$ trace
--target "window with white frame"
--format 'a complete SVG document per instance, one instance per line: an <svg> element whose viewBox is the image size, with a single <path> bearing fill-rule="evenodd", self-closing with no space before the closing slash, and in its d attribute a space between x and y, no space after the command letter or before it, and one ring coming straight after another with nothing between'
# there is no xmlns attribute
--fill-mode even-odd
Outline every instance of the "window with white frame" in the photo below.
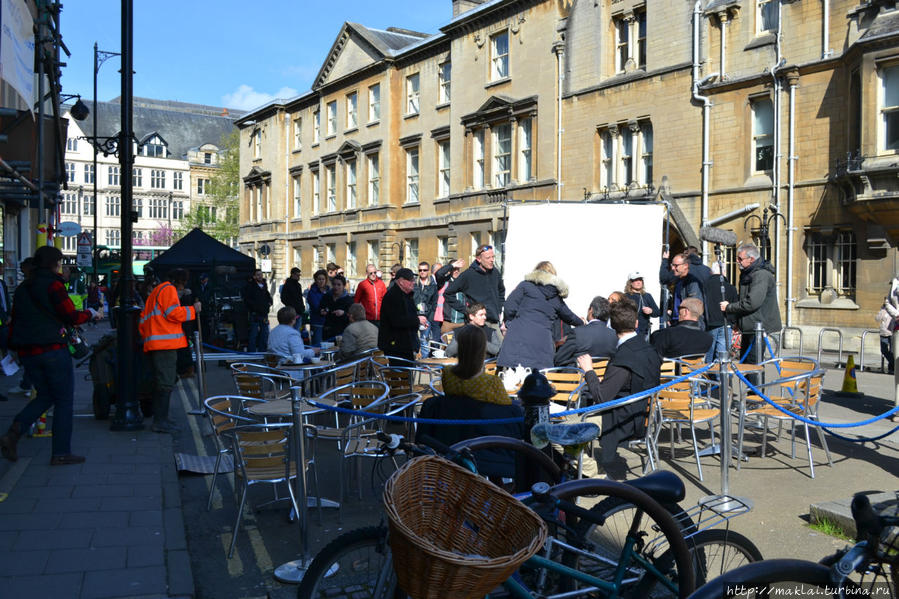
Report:
<svg viewBox="0 0 899 599"><path fill-rule="evenodd" d="M807 290L809 294L816 295L827 289L832 289L841 297L853 297L856 291L857 277L857 242L854 232L847 228L837 228L824 231L811 229L806 232L806 250L808 258L808 275Z"/></svg>
<svg viewBox="0 0 899 599"><path fill-rule="evenodd" d="M444 198L450 196L450 141L449 139L438 142L438 155L439 159L438 172L439 187L438 192L438 197Z"/></svg>
<svg viewBox="0 0 899 599"><path fill-rule="evenodd" d="M138 197L133 199L133 209L137 215L138 218L141 218L143 215L143 199Z"/></svg>
<svg viewBox="0 0 899 599"><path fill-rule="evenodd" d="M408 239L404 240L404 266L415 271L419 262L419 240L415 238L413 239Z"/></svg>
<svg viewBox="0 0 899 599"><path fill-rule="evenodd" d="M379 153L372 153L367 156L367 173L368 181L367 186L368 206L377 206L379 202L380 174L379 176Z"/></svg>
<svg viewBox="0 0 899 599"><path fill-rule="evenodd" d="M77 138L68 138L66 142L66 150L76 152L77 150L78 142Z"/></svg>
<svg viewBox="0 0 899 599"><path fill-rule="evenodd" d="M168 200L163 198L151 198L149 201L149 210L148 217L152 219L168 219Z"/></svg>
<svg viewBox="0 0 899 599"><path fill-rule="evenodd" d="M293 119L293 150L302 150L302 140L301 136L302 132L302 117L297 117Z"/></svg>
<svg viewBox="0 0 899 599"><path fill-rule="evenodd" d="M337 103L336 100L327 104L326 108L327 114L327 136L335 135L337 130Z"/></svg>
<svg viewBox="0 0 899 599"><path fill-rule="evenodd" d="M96 205L95 196L91 195L92 196L84 196L82 202L82 208L84 216L93 216L96 210Z"/></svg>
<svg viewBox="0 0 899 599"><path fill-rule="evenodd" d="M355 129L358 125L357 100L358 97L356 91L347 95L346 100L346 115L347 129Z"/></svg>
<svg viewBox="0 0 899 599"><path fill-rule="evenodd" d="M420 110L420 78L418 73L416 73L406 77L406 114L418 114Z"/></svg>
<svg viewBox="0 0 899 599"><path fill-rule="evenodd" d="M336 243L329 243L325 244L326 256L326 261L329 263L336 263Z"/></svg>
<svg viewBox="0 0 899 599"><path fill-rule="evenodd" d="M155 135L143 145L141 153L145 156L152 157L166 157L167 153L165 143L158 135Z"/></svg>
<svg viewBox="0 0 899 599"><path fill-rule="evenodd" d="M115 166L111 166L106 168L106 185L119 185L119 167Z"/></svg>
<svg viewBox="0 0 899 599"><path fill-rule="evenodd" d="M83 169L84 173L84 184L93 184L96 180L95 176L96 172L93 164L85 164Z"/></svg>
<svg viewBox="0 0 899 599"><path fill-rule="evenodd" d="M160 189L165 188L165 171L161 169L151 169L151 188Z"/></svg>
<svg viewBox="0 0 899 599"><path fill-rule="evenodd" d="M134 245L144 245L144 231L134 229L136 230L132 230L132 241Z"/></svg>
<svg viewBox="0 0 899 599"><path fill-rule="evenodd" d="M313 143L316 144L320 142L321 118L320 111L316 110L313 114Z"/></svg>
<svg viewBox="0 0 899 599"><path fill-rule="evenodd" d="M320 174L317 170L312 172L312 211L313 215L317 215L320 210Z"/></svg>
<svg viewBox="0 0 899 599"><path fill-rule="evenodd" d="M298 174L292 177L293 187L293 218L300 218L302 213L301 212L302 204L301 200L302 196L301 175Z"/></svg>
<svg viewBox="0 0 899 599"><path fill-rule="evenodd" d="M416 203L420 201L419 194L419 151L418 147L411 147L406 149L406 178L407 182L406 189L406 203Z"/></svg>
<svg viewBox="0 0 899 599"><path fill-rule="evenodd" d="M380 84L374 84L368 88L368 96L369 116L368 118L369 122L374 122L380 120Z"/></svg>
<svg viewBox="0 0 899 599"><path fill-rule="evenodd" d="M368 263L373 264L377 269L379 266L379 255L380 245L379 241L375 240L367 240L366 243L367 255L367 259Z"/></svg>
<svg viewBox="0 0 899 599"><path fill-rule="evenodd" d="M491 81L496 81L505 78L509 76L509 36L508 31L503 31L492 36L490 40L490 55L491 59L490 68L490 73Z"/></svg>
<svg viewBox="0 0 899 599"><path fill-rule="evenodd" d="M182 219L184 214L183 201L178 200L174 200L171 205L172 215L172 219L177 220ZM210 216L210 222L214 221L215 208L211 207L209 211L207 212Z"/></svg>
<svg viewBox="0 0 899 599"><path fill-rule="evenodd" d="M70 162L66 162L65 165L66 178L68 182L73 183L75 182L76 174L76 165Z"/></svg>
<svg viewBox="0 0 899 599"><path fill-rule="evenodd" d="M778 5L780 0L756 0L756 33L758 34L770 31L774 31L778 29Z"/></svg>
<svg viewBox="0 0 899 599"><path fill-rule="evenodd" d="M631 14L613 17L615 53L615 71L620 73L631 67L636 68L646 68L647 31L646 10L642 7Z"/></svg>
<svg viewBox="0 0 899 599"><path fill-rule="evenodd" d="M120 229L107 229L105 232L106 241L106 245L110 246L119 247L121 244L121 233Z"/></svg>
<svg viewBox="0 0 899 599"><path fill-rule="evenodd" d="M207 165L211 165L213 162L213 153L209 152L204 152L203 155L203 163Z"/></svg>
<svg viewBox="0 0 899 599"><path fill-rule="evenodd" d="M301 248L297 247L293 247L293 267L302 268L302 253Z"/></svg>
<svg viewBox="0 0 899 599"><path fill-rule="evenodd" d="M74 215L77 214L77 195L74 193L64 193L62 196L62 200L60 203L60 207L61 213Z"/></svg>
<svg viewBox="0 0 899 599"><path fill-rule="evenodd" d="M475 189L482 189L485 184L485 133L483 129L479 129L473 133L473 179L472 184Z"/></svg>
<svg viewBox="0 0 899 599"><path fill-rule="evenodd" d="M106 216L120 216L121 201L119 196L106 196Z"/></svg>
<svg viewBox="0 0 899 599"><path fill-rule="evenodd" d="M630 186L649 186L652 182L652 126L650 122L641 120L612 125L600 129L600 155L598 164L600 188L606 191L619 191Z"/></svg>
<svg viewBox="0 0 899 599"><path fill-rule="evenodd" d="M351 241L346 244L345 274L349 276L355 276L357 273L357 256L356 241Z"/></svg>
<svg viewBox="0 0 899 599"><path fill-rule="evenodd" d="M773 102L767 98L759 98L751 101L752 119L752 146L753 172L763 172L773 169L774 153L773 141L774 119Z"/></svg>
<svg viewBox="0 0 899 599"><path fill-rule="evenodd" d="M356 167L356 160L349 160L345 162L345 183L346 205L346 209L355 208L357 205L357 190Z"/></svg>
<svg viewBox="0 0 899 599"><path fill-rule="evenodd" d="M442 104L450 102L451 96L451 76L452 66L450 60L439 65L438 66L438 103Z"/></svg>
<svg viewBox="0 0 899 599"><path fill-rule="evenodd" d="M502 124L494 127L492 131L493 133L492 145L493 155L493 175L495 187L504 187L509 184L511 175L511 124Z"/></svg>
<svg viewBox="0 0 899 599"><path fill-rule="evenodd" d="M132 172L132 183L133 187L143 187L142 178L142 168L134 168Z"/></svg>
<svg viewBox="0 0 899 599"><path fill-rule="evenodd" d="M518 169L518 180L524 182L530 181L533 177L532 152L533 118L527 117L519 120L518 125L518 144L519 148Z"/></svg>
<svg viewBox="0 0 899 599"><path fill-rule="evenodd" d="M257 159L261 158L261 130L256 129L252 134L253 158Z"/></svg>
<svg viewBox="0 0 899 599"><path fill-rule="evenodd" d="M312 266L313 270L319 269L321 265L321 251L318 246L313 246L313 259Z"/></svg>
<svg viewBox="0 0 899 599"><path fill-rule="evenodd" d="M880 146L881 150L894 151L899 150L899 64L882 68L879 72L881 80L881 91L882 95L880 111L881 115L881 131L879 136L882 140Z"/></svg>
<svg viewBox="0 0 899 599"><path fill-rule="evenodd" d="M437 236L437 256L436 258L438 262L446 263L449 259L449 254L448 250L449 244L449 238L446 236Z"/></svg>
<svg viewBox="0 0 899 599"><path fill-rule="evenodd" d="M77 251L77 236L63 236L62 239L63 245L62 250L65 252L73 252Z"/></svg>
<svg viewBox="0 0 899 599"><path fill-rule="evenodd" d="M204 195L208 193L209 179L204 178L200 177L201 178L197 178L197 195ZM176 173L177 175L181 173Z"/></svg>
<svg viewBox="0 0 899 599"><path fill-rule="evenodd" d="M470 233L469 238L471 253L473 255L481 244L481 238L482 240L481 232L475 231Z"/></svg>
<svg viewBox="0 0 899 599"><path fill-rule="evenodd" d="M177 171L173 173L173 189L178 190L183 190L183 173Z"/></svg>
<svg viewBox="0 0 899 599"><path fill-rule="evenodd" d="M336 197L336 184L335 167L333 165L325 167L326 189L327 205L326 212L334 212L337 210Z"/></svg>

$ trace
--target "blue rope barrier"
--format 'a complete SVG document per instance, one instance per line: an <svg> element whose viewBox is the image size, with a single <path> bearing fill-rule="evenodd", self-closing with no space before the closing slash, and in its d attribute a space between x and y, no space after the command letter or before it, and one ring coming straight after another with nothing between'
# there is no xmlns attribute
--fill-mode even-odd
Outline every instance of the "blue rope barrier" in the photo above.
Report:
<svg viewBox="0 0 899 599"><path fill-rule="evenodd" d="M368 418L379 419L395 422L420 422L432 424L457 425L466 425L508 424L522 422L524 418L488 419L452 420L442 419L429 419L379 414L327 405L311 400L306 400L309 404L321 409ZM559 417L603 410L634 402L653 394L660 390L668 387L705 372L716 365L713 363L684 375L678 377L668 382L632 395L587 407L553 414L552 417Z"/></svg>
<svg viewBox="0 0 899 599"><path fill-rule="evenodd" d="M891 435L899 430L899 425L891 430L875 437L848 437L834 432L828 428L822 427L828 434L842 440L852 442L875 442Z"/></svg>
<svg viewBox="0 0 899 599"><path fill-rule="evenodd" d="M735 371L736 374L747 386L751 390L760 397L767 403L786 415L799 421L826 429L831 428L847 428L862 427L898 413L899 413L899 405L890 410L882 414L860 422L852 423L830 423L813 420L804 417L793 413L769 398L757 387L752 383L739 371Z"/></svg>
<svg viewBox="0 0 899 599"><path fill-rule="evenodd" d="M204 342L203 347L212 349L222 353L227 353L245 355L254 356L261 355L265 352L242 352L225 348L218 347Z"/></svg>

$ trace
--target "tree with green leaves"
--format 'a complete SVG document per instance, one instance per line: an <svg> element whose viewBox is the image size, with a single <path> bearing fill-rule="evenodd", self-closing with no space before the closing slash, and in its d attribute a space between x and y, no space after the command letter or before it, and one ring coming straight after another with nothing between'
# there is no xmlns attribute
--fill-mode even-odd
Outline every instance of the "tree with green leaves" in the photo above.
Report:
<svg viewBox="0 0 899 599"><path fill-rule="evenodd" d="M235 128L232 132L224 136L220 144L222 149L219 159L219 167L209 184L206 202L192 205L190 212L184 215L176 232L179 239L195 228L199 228L211 236L232 247L236 245L239 227L238 223L239 211L238 199L239 181L239 131Z"/></svg>

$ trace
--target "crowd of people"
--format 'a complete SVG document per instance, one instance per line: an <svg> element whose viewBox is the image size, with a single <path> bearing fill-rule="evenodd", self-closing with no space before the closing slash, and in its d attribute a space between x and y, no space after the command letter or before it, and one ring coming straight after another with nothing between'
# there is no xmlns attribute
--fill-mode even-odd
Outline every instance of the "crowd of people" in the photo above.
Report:
<svg viewBox="0 0 899 599"><path fill-rule="evenodd" d="M657 385L661 359L689 355L703 355L710 360L732 348L731 328L738 330L745 361L754 362L756 353L749 351L758 322L767 333L781 330L773 269L752 243L738 247L739 290L724 278L718 265L705 266L694 247L673 256L663 253L659 274L660 284L672 287L670 302L664 305L646 291L643 273L630 272L622 290L594 296L582 317L567 305L568 286L550 261L540 261L507 296L493 246L479 245L468 268L462 259L444 264L420 262L416 271L394 264L387 282L376 265L368 264L365 277L350 294L342 268L333 263L314 273L312 285L304 291L300 282L302 272L295 267L279 289L281 304L274 329L269 331L269 317L274 301L263 272L256 270L241 292L248 316L248 352L269 351L292 361L310 361L325 341L338 341L337 361L350 360L378 348L394 363L406 365L438 348L441 356L456 357L459 364L442 372L445 392L479 403L506 407L513 404L499 377L484 374L484 360L494 359L499 369L525 368L535 372L546 368L579 366L586 374L586 401L600 403ZM35 252L33 274L17 289L11 307L7 289L0 285L0 343L16 350L39 397L26 406L0 441L3 456L15 460L17 439L48 406L55 406L53 464L75 463L82 459L71 454L72 365L59 329L101 317L88 298L86 310L72 300L60 271L62 254L48 246ZM188 272L174 268L165 280L147 289L139 329L152 381L153 431L170 434L178 429L168 416L169 397L179 374L179 354L186 353L187 341L183 326L203 313L205 276L199 278L198 292L187 292ZM641 432L643 407L635 404L603 413L600 459L606 472L615 470L617 446ZM598 356L610 359L604 379L596 379L588 360ZM662 317L667 325L651 333L654 319ZM887 300L884 311L894 306Z"/></svg>

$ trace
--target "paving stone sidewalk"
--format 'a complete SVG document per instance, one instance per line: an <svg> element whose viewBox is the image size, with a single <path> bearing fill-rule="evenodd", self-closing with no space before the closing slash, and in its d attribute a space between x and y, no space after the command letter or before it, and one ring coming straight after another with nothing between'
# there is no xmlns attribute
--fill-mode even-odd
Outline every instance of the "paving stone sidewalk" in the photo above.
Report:
<svg viewBox="0 0 899 599"><path fill-rule="evenodd" d="M0 596L61 599L194 597L194 583L187 546L177 474L172 456L172 437L145 431L110 432L109 421L94 420L91 403L92 383L86 380L87 364L75 372L75 417L72 453L87 456L84 465L49 466L51 438L23 438L19 444L19 462L0 461L0 498L0 537ZM9 400L0 403L0 427L4 432L27 399L9 391L17 386L21 375L0 378L0 390ZM86 339L92 343L111 330L104 321L86 332Z"/></svg>

